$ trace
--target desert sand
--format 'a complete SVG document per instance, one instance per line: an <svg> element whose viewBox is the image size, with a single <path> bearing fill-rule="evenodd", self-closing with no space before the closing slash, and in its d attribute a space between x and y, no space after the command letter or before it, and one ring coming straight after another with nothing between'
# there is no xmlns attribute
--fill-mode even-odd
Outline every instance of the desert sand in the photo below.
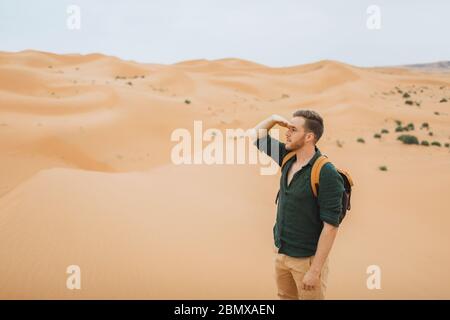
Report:
<svg viewBox="0 0 450 320"><path fill-rule="evenodd" d="M351 210L341 226L330 258L329 299L450 299L450 214L450 149L444 145L450 142L450 73L396 68L361 68L334 61L321 61L305 65L275 68L237 59L187 61L170 65L142 64L100 54L80 55L59 55L31 50L14 53L0 52L0 299L276 299L273 265L272 231L279 175L261 176L259 164L213 165L174 165L171 160L171 132L178 128L192 129L194 120L202 120L204 128L250 128L273 112L289 118L296 109L307 108L317 110L325 118L325 132L318 146L335 165L350 172L355 182ZM414 124L415 130L408 132L423 140L440 142L442 146L405 145L398 141L395 120ZM366 285L368 265L378 265L381 269L381 290L369 290ZM68 265L79 265L81 269L81 290L67 290ZM372 136L382 129L390 131L377 139ZM425 122L429 123L429 129L419 127Z"/></svg>

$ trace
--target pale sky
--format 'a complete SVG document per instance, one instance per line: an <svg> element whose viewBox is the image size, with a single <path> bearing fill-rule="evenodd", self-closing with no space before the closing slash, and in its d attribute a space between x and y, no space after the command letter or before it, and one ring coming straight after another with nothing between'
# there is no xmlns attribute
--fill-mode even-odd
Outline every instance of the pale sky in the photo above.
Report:
<svg viewBox="0 0 450 320"><path fill-rule="evenodd" d="M61 53L102 53L140 62L168 64L186 60L201 59L240 58L271 66L287 66L309 63L324 59L336 60L360 66L374 66L406 64L450 60L450 0L385 0L381 1L351 0L340 1L332 0L303 1L299 0L65 0L0 0L0 51L16 51L31 49ZM78 5L81 11L80 30L70 30L67 26L69 5ZM380 29L370 30L366 23L369 16L366 9L371 5L377 5L380 10Z"/></svg>

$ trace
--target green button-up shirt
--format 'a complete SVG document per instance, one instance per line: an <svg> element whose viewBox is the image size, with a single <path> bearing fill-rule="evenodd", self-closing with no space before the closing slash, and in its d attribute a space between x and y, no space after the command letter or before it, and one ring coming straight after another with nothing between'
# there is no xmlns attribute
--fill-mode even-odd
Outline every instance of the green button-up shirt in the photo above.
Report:
<svg viewBox="0 0 450 320"><path fill-rule="evenodd" d="M294 174L291 183L287 186L287 174L291 166L296 160L296 155L289 159L282 169L276 219L273 229L274 240L279 252L294 257L307 257L315 255L319 238L323 227L323 221L335 226L339 226L342 204L342 197L344 190L344 181L332 163L325 164L321 170L318 197L314 197L311 187L311 170L315 161L321 154L320 150L315 146L316 152L309 162ZM262 151L271 157L280 167L283 157L289 152L283 143L267 135L266 137L256 140L254 144Z"/></svg>

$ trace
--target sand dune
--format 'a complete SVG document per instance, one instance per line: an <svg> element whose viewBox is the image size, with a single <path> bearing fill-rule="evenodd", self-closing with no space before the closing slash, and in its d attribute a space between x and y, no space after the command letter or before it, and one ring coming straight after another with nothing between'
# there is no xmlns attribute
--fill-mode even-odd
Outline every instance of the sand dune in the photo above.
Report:
<svg viewBox="0 0 450 320"><path fill-rule="evenodd" d="M1 227L5 230L1 253L2 296L26 298L85 297L133 298L190 298L250 297L271 298L270 290L273 286L270 280L270 265L261 266L259 261L270 260L270 239L264 235L270 231L271 216L264 213L264 203L268 206L271 200L258 204L259 194L255 192L257 168L229 166L224 169L219 167L177 167L167 165L145 173L109 174L58 168L41 171L4 197L1 206ZM66 274L59 272L71 264L79 264L82 270L86 270L86 280L80 293L73 293L64 287ZM245 175L247 183L238 183L247 192L235 191L228 195L238 202L223 204L223 187ZM45 190L44 194L35 193L38 189Z"/></svg>
<svg viewBox="0 0 450 320"><path fill-rule="evenodd" d="M399 68L362 68L327 60L300 66L273 68L238 59L186 61L171 65L141 64L99 54L83 55L61 55L30 50L16 53L0 53L0 269L0 298L214 298L277 298L272 277L272 232L278 176L261 176L258 165L174 165L171 161L171 132L178 128L193 129L193 120L202 120L204 129L250 128L266 116L276 113L289 117L298 108L312 108L324 115L326 130L318 146L338 166L350 171L355 181L352 209L341 228L331 259L329 298L450 298L450 287L446 273L450 266L448 222L450 203L446 198L450 185L450 133L450 75L446 73L429 73ZM395 120L414 124L416 130L408 132L423 140L440 142L442 146L405 145L398 141ZM374 263L382 269L382 290L368 290L366 286L366 268ZM78 264L82 271L82 290L66 290L67 265ZM372 137L384 128L390 130L379 139ZM378 166L387 166L388 171L380 171ZM356 138L364 138L365 144L356 142ZM420 128L425 121L430 129Z"/></svg>

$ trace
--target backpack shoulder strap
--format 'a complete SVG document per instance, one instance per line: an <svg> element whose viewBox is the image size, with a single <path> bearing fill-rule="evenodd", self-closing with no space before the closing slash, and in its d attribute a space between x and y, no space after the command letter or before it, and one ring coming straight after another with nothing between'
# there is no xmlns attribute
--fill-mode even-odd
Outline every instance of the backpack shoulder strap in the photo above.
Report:
<svg viewBox="0 0 450 320"><path fill-rule="evenodd" d="M317 189L319 185L319 182L320 172L322 168L326 163L330 162L327 157L326 155L322 155L318 158L317 158L313 165L311 172L311 185L312 191L315 197L317 197Z"/></svg>
<svg viewBox="0 0 450 320"><path fill-rule="evenodd" d="M295 151L290 151L292 152L287 153L282 160L281 168L283 168L287 161L292 158L296 154Z"/></svg>

